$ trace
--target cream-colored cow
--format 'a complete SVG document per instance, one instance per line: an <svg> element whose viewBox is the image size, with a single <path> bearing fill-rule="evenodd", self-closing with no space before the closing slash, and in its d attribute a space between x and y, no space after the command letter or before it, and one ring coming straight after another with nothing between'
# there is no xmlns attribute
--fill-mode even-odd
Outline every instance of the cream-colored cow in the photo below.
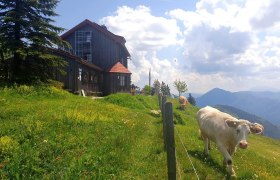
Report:
<svg viewBox="0 0 280 180"><path fill-rule="evenodd" d="M245 150L248 146L247 137L250 132L257 134L262 134L264 129L262 125L256 123L252 123L246 120L237 119L226 113L224 113L214 108L208 106L199 110L197 114L197 119L201 133L201 135L204 141L204 146L205 154L208 155L210 147L210 140L216 143L220 151L224 157L224 163L223 161L224 167L228 165L229 171L232 176L235 176L235 173L233 169L233 165L232 156L235 151L237 146Z"/></svg>

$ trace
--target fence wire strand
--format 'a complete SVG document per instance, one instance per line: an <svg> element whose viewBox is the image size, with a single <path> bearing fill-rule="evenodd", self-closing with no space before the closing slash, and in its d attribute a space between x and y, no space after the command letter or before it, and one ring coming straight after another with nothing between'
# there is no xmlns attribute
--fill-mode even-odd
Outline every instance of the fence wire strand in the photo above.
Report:
<svg viewBox="0 0 280 180"><path fill-rule="evenodd" d="M199 177L197 172L190 157L188 152L181 138L178 130L176 126L174 126L178 135L180 141L185 151L190 162L195 173L198 180L199 180Z"/></svg>
<svg viewBox="0 0 280 180"><path fill-rule="evenodd" d="M178 130L176 126L174 125L175 128L181 143L185 151L190 162L195 173L198 180L199 180L199 177L197 172L190 157L188 152L181 138ZM178 171L180 179L180 180L182 179L181 172L179 165L179 160L178 162L177 156L176 147L175 149L176 165L178 167ZM159 95L159 103L161 109L162 107L162 96L160 97Z"/></svg>
<svg viewBox="0 0 280 180"><path fill-rule="evenodd" d="M180 168L178 158L177 160L177 156L176 147L175 150L176 156L175 154L176 160L176 165L178 169L179 179L182 180L182 177Z"/></svg>

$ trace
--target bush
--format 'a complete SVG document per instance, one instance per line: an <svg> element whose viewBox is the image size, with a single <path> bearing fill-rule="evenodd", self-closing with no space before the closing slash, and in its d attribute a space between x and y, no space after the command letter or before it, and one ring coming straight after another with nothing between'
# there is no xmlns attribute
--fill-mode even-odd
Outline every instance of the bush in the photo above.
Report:
<svg viewBox="0 0 280 180"><path fill-rule="evenodd" d="M23 95L30 95L36 93L33 91L35 91L33 86L21 85L17 87L14 87L14 88L18 94Z"/></svg>
<svg viewBox="0 0 280 180"><path fill-rule="evenodd" d="M2 91L2 93L17 95L28 97L29 96L35 96L40 95L38 96L57 97L64 97L69 95L70 93L66 91L61 89L62 88L60 84L59 86L59 81L55 86L48 84L38 84L33 86L31 85L19 85L15 84L9 87L7 86L0 88L0 91Z"/></svg>
<svg viewBox="0 0 280 180"><path fill-rule="evenodd" d="M185 125L186 124L183 119L181 115L179 113L175 112L173 113L174 119L174 124L178 124Z"/></svg>
<svg viewBox="0 0 280 180"><path fill-rule="evenodd" d="M17 148L18 150L19 144L19 143L11 138L7 136L4 136L0 138L0 156L4 156L11 155Z"/></svg>
<svg viewBox="0 0 280 180"><path fill-rule="evenodd" d="M62 82L57 81L49 79L47 82L48 85L51 86L52 86L58 89L63 89L64 85Z"/></svg>

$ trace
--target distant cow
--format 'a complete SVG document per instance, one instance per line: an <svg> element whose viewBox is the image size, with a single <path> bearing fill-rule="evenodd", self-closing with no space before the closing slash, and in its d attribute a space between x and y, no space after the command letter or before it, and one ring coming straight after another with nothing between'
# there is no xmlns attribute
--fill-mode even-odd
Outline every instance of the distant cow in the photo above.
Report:
<svg viewBox="0 0 280 180"><path fill-rule="evenodd" d="M222 112L214 108L208 106L199 110L197 114L197 119L201 133L201 135L204 141L204 146L205 154L208 155L210 147L210 140L216 142L217 146L224 157L224 161L223 163L225 167L228 165L230 174L235 177L235 173L233 167L232 156L236 149L237 144L241 149L246 149L248 145L247 140L247 135L251 132L257 134L261 134L264 130L262 125L256 123L254 124L246 120L237 119L228 114Z"/></svg>
<svg viewBox="0 0 280 180"><path fill-rule="evenodd" d="M188 103L188 99L187 101L186 97L182 96L179 96L179 99L180 109L185 109L185 108Z"/></svg>

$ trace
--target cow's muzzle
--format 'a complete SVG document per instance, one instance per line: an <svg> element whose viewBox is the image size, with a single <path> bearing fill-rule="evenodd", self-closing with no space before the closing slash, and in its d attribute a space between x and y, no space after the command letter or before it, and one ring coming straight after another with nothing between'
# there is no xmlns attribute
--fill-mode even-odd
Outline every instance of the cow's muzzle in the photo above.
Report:
<svg viewBox="0 0 280 180"><path fill-rule="evenodd" d="M239 147L243 149L246 149L248 146L247 142L242 141L239 143Z"/></svg>

